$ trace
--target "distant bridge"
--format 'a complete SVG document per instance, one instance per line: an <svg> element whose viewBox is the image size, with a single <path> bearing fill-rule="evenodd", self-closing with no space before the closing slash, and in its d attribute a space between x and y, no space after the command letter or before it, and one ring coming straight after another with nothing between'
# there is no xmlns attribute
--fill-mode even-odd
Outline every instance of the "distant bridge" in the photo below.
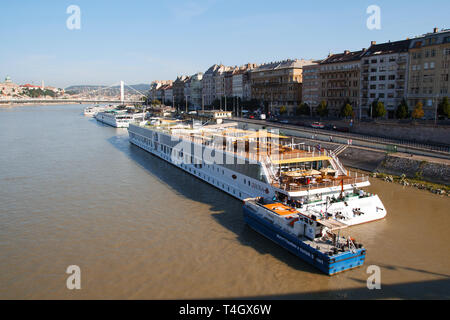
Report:
<svg viewBox="0 0 450 320"><path fill-rule="evenodd" d="M137 101L135 100L129 100L97 99L93 98L93 99L42 99L39 98L35 99L25 99L14 99L0 100L0 104L17 104L50 103L78 103L82 104L86 103L99 104L103 103L120 104L134 104L143 103L142 99Z"/></svg>
<svg viewBox="0 0 450 320"><path fill-rule="evenodd" d="M57 98L53 99L45 98L31 98L27 96L19 95L18 94L18 98L4 99L6 100L0 99L0 104L22 104L45 103L89 103L98 104L102 103L121 104L136 104L144 102L140 100L125 99L125 86L129 88L134 91L142 97L146 97L146 95L120 81L120 99L117 97L106 98L104 97L98 97L98 92L109 89L115 86L115 85L98 89L93 91L81 93L73 96L69 98Z"/></svg>

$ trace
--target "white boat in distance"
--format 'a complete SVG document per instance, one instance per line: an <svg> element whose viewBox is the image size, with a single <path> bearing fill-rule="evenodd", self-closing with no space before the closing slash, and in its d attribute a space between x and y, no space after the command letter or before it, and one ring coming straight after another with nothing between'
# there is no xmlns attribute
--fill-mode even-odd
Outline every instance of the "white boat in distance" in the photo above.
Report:
<svg viewBox="0 0 450 320"><path fill-rule="evenodd" d="M130 113L125 110L110 110L112 111L107 111L96 113L98 114L94 117L99 121L113 127L120 128L128 128L130 123L133 123L145 119L145 113Z"/></svg>
<svg viewBox="0 0 450 320"><path fill-rule="evenodd" d="M87 116L95 116L100 112L102 112L115 109L114 108L114 106L103 106L96 105L98 106L93 106L85 108L84 111L84 115Z"/></svg>

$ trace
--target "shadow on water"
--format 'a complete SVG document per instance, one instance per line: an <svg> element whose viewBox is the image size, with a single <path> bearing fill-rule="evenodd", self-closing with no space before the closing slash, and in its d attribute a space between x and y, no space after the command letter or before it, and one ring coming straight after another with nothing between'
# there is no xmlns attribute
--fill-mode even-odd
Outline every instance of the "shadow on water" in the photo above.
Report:
<svg viewBox="0 0 450 320"><path fill-rule="evenodd" d="M307 300L330 299L358 299L362 300L377 299L409 299L432 300L446 300L450 299L450 279L442 279L404 283L381 285L381 290L369 290L366 286L366 282L358 279L351 279L360 283L361 287L355 288L332 290L327 290L311 292L298 293L270 296L236 297L233 299L268 300Z"/></svg>
<svg viewBox="0 0 450 320"><path fill-rule="evenodd" d="M178 193L191 200L209 205L214 219L223 226L237 235L237 240L243 245L251 247L262 255L270 255L297 270L322 276L328 277L316 269L250 228L245 223L242 214L242 202L239 200L212 186L174 166L144 150L128 142L128 137L122 136L109 138L108 142L163 183L169 186Z"/></svg>

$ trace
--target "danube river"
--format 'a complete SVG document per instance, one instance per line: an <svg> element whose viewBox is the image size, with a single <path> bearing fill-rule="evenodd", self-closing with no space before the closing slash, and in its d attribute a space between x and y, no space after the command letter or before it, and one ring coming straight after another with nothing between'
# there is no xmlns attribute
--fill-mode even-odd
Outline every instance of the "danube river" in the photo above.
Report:
<svg viewBox="0 0 450 320"><path fill-rule="evenodd" d="M82 115L83 105L0 108L0 299L128 299L253 298L308 299L325 298L351 299L366 298L450 298L450 198L433 195L429 192L373 180L369 191L379 194L389 212L385 220L351 228L348 232L368 249L365 267L331 277L324 275L247 227L242 219L242 203L130 144L126 130L107 127ZM367 290L367 268L370 264L381 267L381 290ZM81 268L81 290L68 290L66 268L75 264Z"/></svg>

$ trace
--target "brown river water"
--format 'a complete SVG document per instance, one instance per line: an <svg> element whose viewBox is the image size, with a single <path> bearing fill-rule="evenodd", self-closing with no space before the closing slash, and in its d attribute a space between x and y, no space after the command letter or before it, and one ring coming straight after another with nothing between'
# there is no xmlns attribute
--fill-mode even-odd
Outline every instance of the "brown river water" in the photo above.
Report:
<svg viewBox="0 0 450 320"><path fill-rule="evenodd" d="M0 108L0 299L193 299L197 298L360 299L450 298L450 199L419 190L373 179L369 191L379 194L389 213L385 220L351 228L346 231L366 246L368 253L364 267L331 277L322 274L285 250L255 232L243 223L241 202L202 182L130 144L126 130L108 127L82 115L83 105ZM75 264L81 268L81 290L68 290L66 286L66 268ZM381 290L367 290L367 268L370 264L381 267Z"/></svg>

